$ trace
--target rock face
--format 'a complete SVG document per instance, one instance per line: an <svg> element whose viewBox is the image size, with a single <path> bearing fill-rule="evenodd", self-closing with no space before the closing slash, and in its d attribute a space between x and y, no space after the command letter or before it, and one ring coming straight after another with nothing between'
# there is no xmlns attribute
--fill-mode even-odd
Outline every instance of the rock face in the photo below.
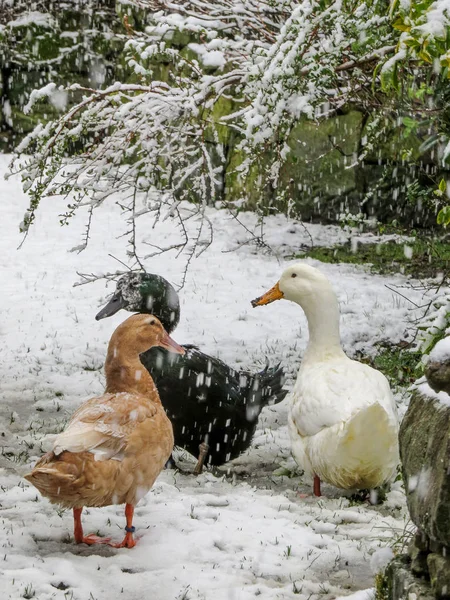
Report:
<svg viewBox="0 0 450 600"><path fill-rule="evenodd" d="M376 595L377 600L434 600L434 596L429 583L425 580L414 576L411 571L411 560L408 555L400 555L391 561L387 567L384 576L377 576Z"/></svg>
<svg viewBox="0 0 450 600"><path fill-rule="evenodd" d="M439 392L443 391L450 395L450 336L439 341L431 353L425 371L426 378L430 386L435 392Z"/></svg>
<svg viewBox="0 0 450 600"><path fill-rule="evenodd" d="M401 424L399 436L400 452L408 506L412 521L417 527L417 532L410 545L408 554L391 562L381 580L379 597L395 600L414 598L428 598L431 591L438 600L450 600L450 396L444 391L450 389L450 357L447 352L450 337L438 343L426 370L428 381L420 382L413 394L409 407Z"/></svg>
<svg viewBox="0 0 450 600"><path fill-rule="evenodd" d="M445 546L450 546L450 396L448 406L439 397L430 390L434 397L426 396L426 388L422 387L413 393L409 407L400 428L399 441L408 506L413 522L431 539Z"/></svg>

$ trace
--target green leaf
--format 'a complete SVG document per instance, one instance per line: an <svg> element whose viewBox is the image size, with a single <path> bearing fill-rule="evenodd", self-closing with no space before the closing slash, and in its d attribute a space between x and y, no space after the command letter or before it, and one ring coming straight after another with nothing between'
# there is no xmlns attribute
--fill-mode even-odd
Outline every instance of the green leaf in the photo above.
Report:
<svg viewBox="0 0 450 600"><path fill-rule="evenodd" d="M409 129L416 129L418 125L418 122L414 119L410 117L403 117L402 119L402 123Z"/></svg>
<svg viewBox="0 0 450 600"><path fill-rule="evenodd" d="M422 49L418 54L419 58L420 58L426 62L431 63L433 62L433 59L431 55L424 49Z"/></svg>
<svg viewBox="0 0 450 600"><path fill-rule="evenodd" d="M419 153L425 153L438 143L439 139L439 135L438 134L434 134L426 139L421 145L419 148Z"/></svg>
<svg viewBox="0 0 450 600"><path fill-rule="evenodd" d="M437 223L446 227L450 224L450 205L447 205L442 208L439 212L437 218Z"/></svg>
<svg viewBox="0 0 450 600"><path fill-rule="evenodd" d="M411 29L411 25L406 24L404 21L402 16L398 16L396 20L394 21L392 25L394 29L405 32L409 32Z"/></svg>

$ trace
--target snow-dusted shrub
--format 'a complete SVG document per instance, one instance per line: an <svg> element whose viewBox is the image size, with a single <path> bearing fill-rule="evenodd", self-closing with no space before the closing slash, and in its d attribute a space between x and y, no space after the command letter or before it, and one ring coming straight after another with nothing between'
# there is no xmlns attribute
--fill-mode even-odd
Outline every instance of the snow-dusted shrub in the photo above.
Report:
<svg viewBox="0 0 450 600"><path fill-rule="evenodd" d="M334 0L216 0L212 3L182 0L177 3L160 0L127 0L122 7L137 5L151 17L145 32L136 33L126 19L128 63L135 75L134 83L117 83L101 90L69 85L67 93L85 94L82 100L56 120L36 128L20 145L18 153L30 155L14 167L22 173L24 185L30 196L30 206L22 225L25 231L33 221L41 199L46 196L66 197L72 195L61 220L65 223L81 204L88 204L91 212L118 190L126 198L125 207L132 219L140 211L153 211L157 218L178 217L182 233L187 235L178 209L182 200L195 200L202 224L206 206L222 198L228 145L232 135L239 140L239 159L233 168L243 179L258 165L254 186L278 188L280 170L289 154L288 135L301 119L318 121L338 112L354 104L373 116L365 125L365 135L350 164L357 164L376 152L393 123L402 127L401 110L418 118L431 114L427 130L441 139L444 135L441 99L429 113L431 83L446 90L446 65L429 67L427 59L403 50L403 34L390 23L409 3L388 5L386 0L349 1ZM379 88L380 66L383 73L402 72L409 84L403 98L398 88L393 95ZM433 10L430 2L420 2L421 15ZM31 96L28 109L50 90ZM270 164L260 159L269 150ZM417 160L417 156L404 156L403 160ZM280 197L289 191L279 188Z"/></svg>
<svg viewBox="0 0 450 600"><path fill-rule="evenodd" d="M424 356L423 361L426 362L431 352L438 342L447 335L450 335L450 294L440 294L438 293L431 303L429 309L418 325L418 336L419 348Z"/></svg>

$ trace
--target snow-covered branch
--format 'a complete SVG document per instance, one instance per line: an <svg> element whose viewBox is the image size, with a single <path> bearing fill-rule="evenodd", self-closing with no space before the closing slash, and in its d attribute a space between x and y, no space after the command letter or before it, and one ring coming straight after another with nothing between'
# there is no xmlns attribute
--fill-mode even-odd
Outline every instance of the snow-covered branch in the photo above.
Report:
<svg viewBox="0 0 450 600"><path fill-rule="evenodd" d="M340 0L279 0L178 0L125 0L124 9L130 5L152 17L144 32L136 32L126 19L125 28L129 38L126 48L132 81L116 83L102 90L70 85L66 93L84 95L57 120L37 127L21 144L18 151L29 155L15 162L14 169L20 172L31 200L23 225L25 232L34 220L41 198L48 196L71 198L61 219L64 223L84 204L93 210L119 191L130 227L130 254L140 263L133 233L135 219L144 211L153 211L157 220L169 215L179 221L182 240L177 248L195 248L197 234L182 227L187 214L178 211L181 201L196 202L200 233L205 225L205 206L225 197L225 169L232 158L235 177L245 178L256 165L259 173L256 185L277 187L280 171L289 154L291 131L303 119L317 121L352 105L377 113L354 160L361 161L381 142L391 114L398 118L392 103L385 111L377 74L382 64L384 73L402 57L407 60L404 37L389 21L396 10L404 10L406 2L388 12L386 0L359 2ZM33 93L27 107L53 93L53 86ZM259 165L261 155L270 152L270 164ZM425 32L429 43L432 31ZM229 153L233 139L234 155Z"/></svg>

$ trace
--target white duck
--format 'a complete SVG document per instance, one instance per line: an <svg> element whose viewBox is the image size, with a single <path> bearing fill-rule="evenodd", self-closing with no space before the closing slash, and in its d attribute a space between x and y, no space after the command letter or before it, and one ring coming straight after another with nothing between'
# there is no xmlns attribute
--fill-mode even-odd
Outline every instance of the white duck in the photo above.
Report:
<svg viewBox="0 0 450 600"><path fill-rule="evenodd" d="M284 271L278 283L266 293L252 302L253 306L263 305L282 298L295 302L302 307L307 317L309 329L309 341L291 396L288 423L293 455L296 461L307 473L314 476L314 494L320 497L320 479L342 489L356 489L375 488L390 480L395 472L398 461L398 422L395 402L388 382L383 374L367 365L348 358L341 347L339 331L339 310L337 298L330 283L318 269L298 262Z"/></svg>

